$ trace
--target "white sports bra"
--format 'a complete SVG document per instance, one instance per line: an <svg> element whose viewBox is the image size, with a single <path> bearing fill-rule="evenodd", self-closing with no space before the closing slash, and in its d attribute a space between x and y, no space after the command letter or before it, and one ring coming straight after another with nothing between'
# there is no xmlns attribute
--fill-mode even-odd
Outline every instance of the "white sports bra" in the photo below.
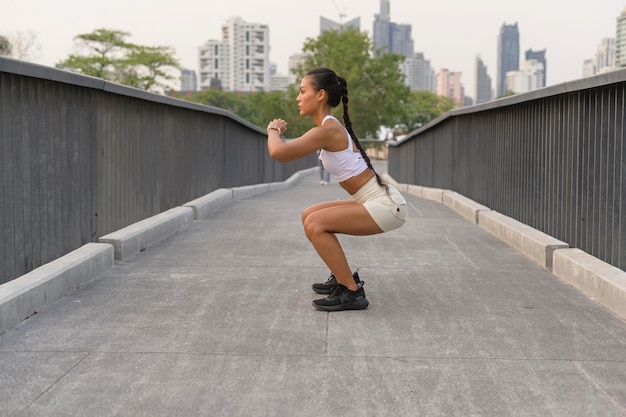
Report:
<svg viewBox="0 0 626 417"><path fill-rule="evenodd" d="M335 176L337 182L342 182L365 171L368 167L360 152L353 152L353 146L351 137L344 127L348 141L348 147L343 150L335 152L326 151L323 149L320 150L319 158L326 169ZM335 117L328 115L322 120L322 126L327 119L333 119L340 123Z"/></svg>

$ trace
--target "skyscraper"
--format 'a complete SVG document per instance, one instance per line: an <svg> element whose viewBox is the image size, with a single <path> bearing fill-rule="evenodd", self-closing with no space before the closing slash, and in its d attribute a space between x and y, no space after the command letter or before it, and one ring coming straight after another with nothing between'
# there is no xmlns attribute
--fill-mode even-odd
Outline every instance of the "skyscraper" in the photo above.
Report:
<svg viewBox="0 0 626 417"><path fill-rule="evenodd" d="M333 21L324 17L320 17L320 33L327 31L336 30L340 32L348 28L352 28L356 30L356 31L360 31L360 17L355 18L345 23Z"/></svg>
<svg viewBox="0 0 626 417"><path fill-rule="evenodd" d="M381 0L380 5L380 13L375 14L375 19L373 25L373 38L374 44L377 49L382 49L382 53L393 53L404 56L408 59L413 57L414 46L411 33L412 29L411 25L405 24L397 24L390 21L390 4L389 0Z"/></svg>
<svg viewBox="0 0 626 417"><path fill-rule="evenodd" d="M519 34L517 22L513 25L502 24L498 38L497 69L497 97L501 96L507 91L506 86L506 73L509 71L515 71L519 70L519 58L520 54L519 39Z"/></svg>
<svg viewBox="0 0 626 417"><path fill-rule="evenodd" d="M270 91L269 32L268 25L244 22L240 17L232 17L222 27L222 41L209 40L204 46L199 48L200 60L200 82L201 88L208 88L212 85L220 84L224 90L241 92Z"/></svg>
<svg viewBox="0 0 626 417"><path fill-rule="evenodd" d="M197 76L195 70L182 68L181 71L181 86L180 91L197 91Z"/></svg>
<svg viewBox="0 0 626 417"><path fill-rule="evenodd" d="M475 104L478 104L490 101L492 100L492 90L491 79L487 72L487 68L484 62L480 56L476 56L475 63Z"/></svg>
<svg viewBox="0 0 626 417"><path fill-rule="evenodd" d="M547 73L547 64L545 54L546 56L546 50L536 51L530 49L525 52L525 57L526 61L536 60L543 65L543 74L541 79L538 88L546 87Z"/></svg>
<svg viewBox="0 0 626 417"><path fill-rule="evenodd" d="M626 67L626 6L617 20L616 40L615 47L615 51L616 55L615 60L616 61L615 65L618 67Z"/></svg>
<svg viewBox="0 0 626 417"><path fill-rule="evenodd" d="M213 89L227 89L230 84L229 73L229 58L230 52L229 45L223 41L213 40L209 40L203 46L199 47L199 84L200 90Z"/></svg>
<svg viewBox="0 0 626 417"><path fill-rule="evenodd" d="M526 93L541 88L541 84L543 77L543 64L534 58L523 62L519 70L515 71L510 71L507 73L506 86L506 90L516 93Z"/></svg>
<svg viewBox="0 0 626 417"><path fill-rule="evenodd" d="M465 96L464 87L461 81L461 72L453 72L443 68L437 75L437 95L449 97L453 99L457 107L463 107L465 104Z"/></svg>
<svg viewBox="0 0 626 417"><path fill-rule="evenodd" d="M594 74L597 74L606 72L611 71L616 69L615 60L615 54L616 50L615 45L615 38L603 38L600 44L597 49L594 61Z"/></svg>
<svg viewBox="0 0 626 417"><path fill-rule="evenodd" d="M424 90L436 93L437 84L436 83L436 76L435 72L432 68L429 60L427 60L422 52L415 52L413 57L404 61L401 65L401 70L404 75L405 73L405 83L412 91L420 90Z"/></svg>
<svg viewBox="0 0 626 417"><path fill-rule="evenodd" d="M390 23L390 5L389 0L381 0L380 5L380 13L375 14L375 19L373 23L373 41L376 48L384 48L385 52L389 52L391 45L391 34L389 29Z"/></svg>

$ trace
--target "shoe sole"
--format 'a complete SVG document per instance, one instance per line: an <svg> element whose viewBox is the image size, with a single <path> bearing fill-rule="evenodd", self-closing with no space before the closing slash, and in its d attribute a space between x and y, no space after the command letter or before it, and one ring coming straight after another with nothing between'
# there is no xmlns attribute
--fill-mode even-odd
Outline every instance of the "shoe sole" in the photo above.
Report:
<svg viewBox="0 0 626 417"><path fill-rule="evenodd" d="M366 298L362 297L357 297L353 303L347 304L343 304L330 306L318 305L314 302L312 303L315 308L321 311L335 311L358 310L364 310L369 306L369 302Z"/></svg>

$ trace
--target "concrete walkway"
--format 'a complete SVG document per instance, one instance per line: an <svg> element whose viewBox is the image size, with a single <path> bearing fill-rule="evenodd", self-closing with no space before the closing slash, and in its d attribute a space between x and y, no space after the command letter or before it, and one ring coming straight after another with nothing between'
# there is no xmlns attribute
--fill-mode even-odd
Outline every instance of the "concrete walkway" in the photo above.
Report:
<svg viewBox="0 0 626 417"><path fill-rule="evenodd" d="M315 310L310 303L319 296L311 292L311 283L327 279L328 272L305 237L299 220L302 209L318 201L348 197L335 183L321 187L315 174L302 178L294 187L230 202L225 207L128 260L118 262L103 275L46 308L0 336L0 416L168 416L465 416L581 416L626 416L626 322L523 255L442 204L407 195L411 215L404 228L382 235L367 237L340 237L352 267L359 269L371 307L364 311L326 313Z"/></svg>

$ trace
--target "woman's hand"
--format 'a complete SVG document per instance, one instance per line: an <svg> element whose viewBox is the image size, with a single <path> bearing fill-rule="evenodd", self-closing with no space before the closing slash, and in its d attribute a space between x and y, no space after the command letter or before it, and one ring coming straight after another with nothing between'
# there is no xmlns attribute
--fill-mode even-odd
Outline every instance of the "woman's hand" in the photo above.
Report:
<svg viewBox="0 0 626 417"><path fill-rule="evenodd" d="M273 119L273 120L269 122L267 129L268 134L269 134L271 130L277 130L279 134L280 135L284 133L287 129L287 122L282 119ZM275 129L278 128L279 130Z"/></svg>

